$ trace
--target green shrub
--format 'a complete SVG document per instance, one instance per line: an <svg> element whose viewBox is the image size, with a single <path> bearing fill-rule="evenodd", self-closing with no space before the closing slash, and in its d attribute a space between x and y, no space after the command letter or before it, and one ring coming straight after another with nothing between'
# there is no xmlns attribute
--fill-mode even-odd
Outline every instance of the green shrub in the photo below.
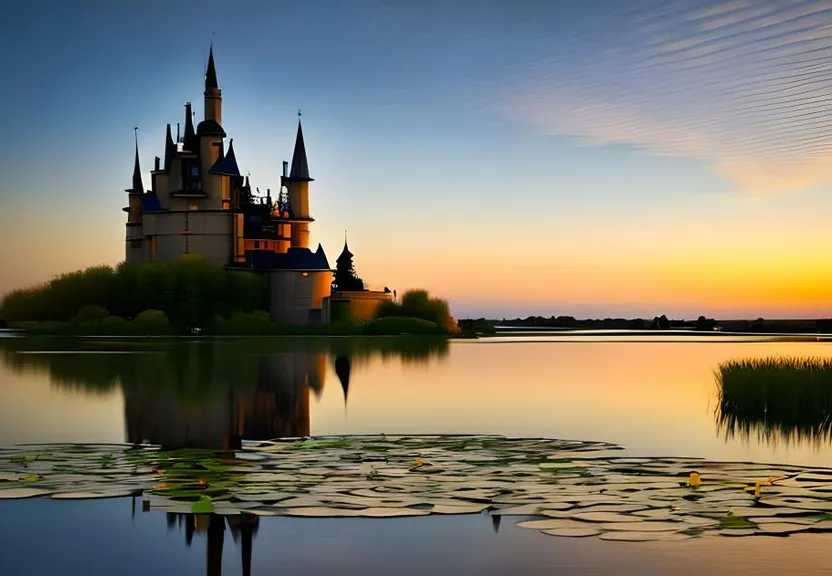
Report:
<svg viewBox="0 0 832 576"><path fill-rule="evenodd" d="M171 325L166 314L160 310L144 310L130 322L130 331L135 334L140 335L167 335L173 332Z"/></svg>
<svg viewBox="0 0 832 576"><path fill-rule="evenodd" d="M400 303L390 302L383 303L377 310L376 317L380 319L387 317L399 317L418 318L432 323L449 333L459 331L456 323L451 315L447 301L439 298L431 298L426 290L410 290L403 295Z"/></svg>
<svg viewBox="0 0 832 576"><path fill-rule="evenodd" d="M440 334L446 333L443 329L435 323L421 318L408 317L402 316L391 316L377 319L369 323L364 326L362 332L368 335L397 335L412 334L417 335Z"/></svg>

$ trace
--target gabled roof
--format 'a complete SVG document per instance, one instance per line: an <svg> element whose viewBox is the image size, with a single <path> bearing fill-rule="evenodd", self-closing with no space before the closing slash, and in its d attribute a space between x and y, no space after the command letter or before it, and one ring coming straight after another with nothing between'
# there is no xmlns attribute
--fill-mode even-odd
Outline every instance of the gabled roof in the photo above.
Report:
<svg viewBox="0 0 832 576"><path fill-rule="evenodd" d="M299 181L312 181L309 175L309 171L307 158L302 130L302 126L299 119L296 139L289 178L290 180Z"/></svg>
<svg viewBox="0 0 832 576"><path fill-rule="evenodd" d="M231 139L229 143L229 148L227 154L219 158L213 166L209 169L209 173L219 174L233 176L240 176L240 174L233 147L233 139Z"/></svg>

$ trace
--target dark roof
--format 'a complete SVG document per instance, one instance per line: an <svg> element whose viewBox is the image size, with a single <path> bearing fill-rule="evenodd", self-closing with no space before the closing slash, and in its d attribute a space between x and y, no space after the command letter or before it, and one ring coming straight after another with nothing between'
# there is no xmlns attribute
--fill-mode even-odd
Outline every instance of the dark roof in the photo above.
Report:
<svg viewBox="0 0 832 576"><path fill-rule="evenodd" d="M141 173L137 143L136 143L134 167L132 181L132 188L126 191L132 194L143 194L144 192L143 182L142 180Z"/></svg>
<svg viewBox="0 0 832 576"><path fill-rule="evenodd" d="M200 122L197 127L197 136L212 136L227 137L225 132L219 123L212 119L207 119Z"/></svg>
<svg viewBox="0 0 832 576"><path fill-rule="evenodd" d="M148 192L143 196L142 201L142 210L145 212L149 212L164 211L155 192Z"/></svg>
<svg viewBox="0 0 832 576"><path fill-rule="evenodd" d="M175 155L176 151L176 146L173 141L171 133L171 126L168 122L167 126L166 133L165 156L164 161L164 170L170 170L172 160Z"/></svg>
<svg viewBox="0 0 832 576"><path fill-rule="evenodd" d="M345 241L344 247L341 254L339 256L337 260L337 261L341 261L343 259L350 259L354 256L350 251L348 248L347 242Z"/></svg>
<svg viewBox="0 0 832 576"><path fill-rule="evenodd" d="M255 269L262 270L320 271L327 271L331 270L323 248L319 245L318 250L314 253L307 248L292 247L285 253L277 253L266 251L252 251L250 255L252 264Z"/></svg>
<svg viewBox="0 0 832 576"><path fill-rule="evenodd" d="M218 84L215 67L212 46L209 51L209 56L205 80L205 89L218 88Z"/></svg>
<svg viewBox="0 0 832 576"><path fill-rule="evenodd" d="M227 175L232 176L240 176L240 174L233 147L233 139L231 139L229 143L229 150L225 156L221 156L213 166L209 170L210 173Z"/></svg>
<svg viewBox="0 0 832 576"><path fill-rule="evenodd" d="M289 178L290 180L301 181L312 181L309 175L309 170L301 123L299 119L296 139Z"/></svg>

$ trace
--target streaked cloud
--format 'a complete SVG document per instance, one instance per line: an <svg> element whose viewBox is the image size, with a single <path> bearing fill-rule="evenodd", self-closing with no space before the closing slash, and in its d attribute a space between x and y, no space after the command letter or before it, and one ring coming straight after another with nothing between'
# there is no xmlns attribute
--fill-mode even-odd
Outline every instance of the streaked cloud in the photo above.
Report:
<svg viewBox="0 0 832 576"><path fill-rule="evenodd" d="M594 37L598 41L577 43L569 53L540 58L513 74L498 104L510 116L532 124L549 133L580 136L589 144L628 144L652 154L699 158L746 192L767 194L797 189L832 180L832 121L832 3L806 0L787 2L718 2L686 8L659 2L640 3L637 10L597 10L587 17L570 21L569 38ZM611 31L607 38L598 38L597 30Z"/></svg>

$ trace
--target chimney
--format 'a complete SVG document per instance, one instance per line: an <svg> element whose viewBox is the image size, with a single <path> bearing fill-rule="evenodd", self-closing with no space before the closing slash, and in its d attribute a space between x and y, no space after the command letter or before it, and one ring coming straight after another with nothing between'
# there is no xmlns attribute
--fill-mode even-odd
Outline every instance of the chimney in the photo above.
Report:
<svg viewBox="0 0 832 576"><path fill-rule="evenodd" d="M154 168L155 171L159 171L160 169L160 164L161 160L160 157L155 157L155 161Z"/></svg>
<svg viewBox="0 0 832 576"><path fill-rule="evenodd" d="M283 161L283 178L286 178L288 175L288 161Z"/></svg>

